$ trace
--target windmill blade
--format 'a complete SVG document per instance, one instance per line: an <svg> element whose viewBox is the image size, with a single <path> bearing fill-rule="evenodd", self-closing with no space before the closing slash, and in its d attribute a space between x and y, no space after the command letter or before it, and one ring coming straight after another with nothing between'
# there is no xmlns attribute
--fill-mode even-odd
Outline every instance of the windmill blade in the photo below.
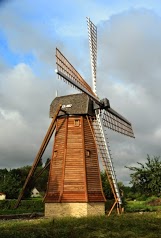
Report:
<svg viewBox="0 0 161 238"><path fill-rule="evenodd" d="M125 135L131 137L135 138L134 135L131 123L128 121L123 117L111 108L106 109L108 110L103 110L102 115L103 125L108 128Z"/></svg>
<svg viewBox="0 0 161 238"><path fill-rule="evenodd" d="M57 48L56 51L56 61L57 67L56 72L60 77L60 78L64 80L72 86L81 91L82 92L86 93L89 97L99 105L102 106L102 104L98 98L92 90L91 88L81 76L76 70L69 62L64 56Z"/></svg>
<svg viewBox="0 0 161 238"><path fill-rule="evenodd" d="M56 72L59 76L60 78L64 80L72 86L85 93L102 109L104 108L104 102L100 101L99 99L92 90L91 88L80 75L76 70L63 55L57 48L56 50L56 54L57 68ZM108 128L128 136L133 137L134 137L133 131L132 128L131 123L122 116L119 114L114 110L108 106L108 108L102 112L103 118L103 122L104 126Z"/></svg>
<svg viewBox="0 0 161 238"><path fill-rule="evenodd" d="M96 74L97 58L97 27L91 22L90 18L87 18L88 33L89 39L90 54L91 58L91 67L92 71L93 87L93 91L96 95Z"/></svg>
<svg viewBox="0 0 161 238"><path fill-rule="evenodd" d="M56 47L56 57L57 71L62 73L66 76L77 82L84 88L89 91L89 92L95 96L95 95L92 90L91 88L81 76L77 71L65 57ZM64 79L66 79L65 77Z"/></svg>

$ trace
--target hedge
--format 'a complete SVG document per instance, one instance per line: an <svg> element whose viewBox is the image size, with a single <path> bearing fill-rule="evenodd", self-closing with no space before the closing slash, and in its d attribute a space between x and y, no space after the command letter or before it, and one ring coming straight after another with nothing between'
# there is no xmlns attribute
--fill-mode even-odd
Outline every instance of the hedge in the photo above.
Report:
<svg viewBox="0 0 161 238"><path fill-rule="evenodd" d="M8 211L14 211L10 213L27 212L27 213L32 212L43 212L44 210L44 204L42 200L43 199L34 199L26 200L22 200L18 208L16 210L14 207L17 201L16 199L8 199L0 201L0 214L3 214Z"/></svg>

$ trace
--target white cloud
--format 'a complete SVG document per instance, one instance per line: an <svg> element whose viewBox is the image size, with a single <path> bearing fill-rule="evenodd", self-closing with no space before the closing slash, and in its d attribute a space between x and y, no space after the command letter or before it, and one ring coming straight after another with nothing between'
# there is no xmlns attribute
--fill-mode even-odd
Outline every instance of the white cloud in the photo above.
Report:
<svg viewBox="0 0 161 238"><path fill-rule="evenodd" d="M98 85L99 91L110 99L111 106L132 122L136 138L132 141L129 139L110 132L109 133L117 173L120 180L124 178L125 174L120 173L121 166L136 163L136 161L140 161L144 162L147 154L154 155L160 155L161 151L158 138L160 137L161 118L160 107L161 96L160 91L161 81L160 77L161 73L160 67L161 63L161 33L159 29L161 29L161 18L153 13L152 11L148 11L144 10L132 10L113 16L110 20L101 23L99 32L100 34L99 38L100 44L99 50L101 51L99 62L100 67L98 73ZM120 160L122 161L119 167L119 163Z"/></svg>
<svg viewBox="0 0 161 238"><path fill-rule="evenodd" d="M21 121L21 117L19 113L15 111L8 111L0 108L0 114L2 118L2 119L7 120L13 121L11 120L13 120L17 122Z"/></svg>
<svg viewBox="0 0 161 238"><path fill-rule="evenodd" d="M30 67L24 64L19 64L12 69L6 70L0 77L0 82L1 86L0 91L1 95L0 108L0 147L1 155L0 159L3 166L3 164L7 167L13 166L15 167L20 165L25 164L32 160L37 152L45 134L51 120L48 118L49 112L49 106L53 98L51 88L53 85L52 80L41 80L35 77Z"/></svg>
<svg viewBox="0 0 161 238"><path fill-rule="evenodd" d="M160 92L161 82L160 78L161 72L160 68L161 62L161 35L160 31L161 27L161 19L151 11L143 10L132 10L116 14L109 18L109 14L104 10L102 17L100 15L100 10L96 11L97 4L91 8L91 19L97 22L103 19L108 19L98 25L98 59L99 63L98 72L98 92L100 96L109 98L112 107L132 122L136 138L135 140L118 135L113 132L108 131L111 147L113 152L114 162L119 180L128 180L128 173L124 166L133 165L138 161L145 161L146 154L157 155L161 155L160 142L161 114L159 110L161 98ZM37 23L30 22L24 18L19 14L14 13L13 9L6 8L0 16L0 24L4 31L9 43L11 50L22 55L28 53L33 54L36 58L32 65L28 65L20 62L14 68L4 67L3 60L0 63L0 69L3 68L0 73L0 160L1 166L7 167L18 166L22 164L31 163L34 156L37 151L50 122L48 118L49 106L55 95L56 88L60 95L71 93L71 89L62 82L56 80L56 76L50 71L54 69L54 54L53 50L58 42L58 35L62 35L62 30L64 30L62 38L63 44L60 42L61 49L75 66L87 75L89 75L89 58L87 58L87 51L88 42L85 46L83 37L75 32L75 25L82 20L86 12L78 20L75 16L75 22L71 21L69 16L68 25L55 15L51 18L51 22L41 27L36 27ZM52 19L59 19L57 25L59 34L51 34L51 29L49 30L50 34L44 34L44 28L53 25ZM74 40L69 37L81 36L80 42L73 44ZM34 71L32 67L35 63ZM35 74L35 67L37 71Z"/></svg>

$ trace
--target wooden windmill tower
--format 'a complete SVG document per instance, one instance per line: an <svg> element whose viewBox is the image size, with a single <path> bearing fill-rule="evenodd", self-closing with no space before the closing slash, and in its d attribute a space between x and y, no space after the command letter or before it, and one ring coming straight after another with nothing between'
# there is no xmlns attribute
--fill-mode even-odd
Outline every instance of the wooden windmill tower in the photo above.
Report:
<svg viewBox="0 0 161 238"><path fill-rule="evenodd" d="M118 214L121 212L121 206L122 202L118 186L105 131L108 128L130 137L134 137L131 123L111 108L108 99L100 100L97 95L96 88L96 72L97 50L97 30L95 25L87 18L89 38L93 84L93 90L57 48L56 50L56 56L57 68L56 72L60 78L72 85L82 93L64 96L55 98L51 104L50 109L50 117L53 118L50 126L44 140L36 157L33 165L17 201L17 207L23 195L24 191L35 171L38 163L41 158L52 135L55 131L55 136L52 155L50 165L50 170L46 194L44 199L45 205L45 216L65 216L70 215L79 216L104 214L105 210L104 206L105 202L105 198L102 189L100 174L99 161L98 156L101 160L108 177L113 194L114 194L115 202L110 212L117 205Z"/></svg>

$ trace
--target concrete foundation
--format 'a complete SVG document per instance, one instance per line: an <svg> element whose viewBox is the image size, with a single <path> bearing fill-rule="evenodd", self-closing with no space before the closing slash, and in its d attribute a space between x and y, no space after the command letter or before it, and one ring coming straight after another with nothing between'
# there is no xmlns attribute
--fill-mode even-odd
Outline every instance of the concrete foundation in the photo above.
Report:
<svg viewBox="0 0 161 238"><path fill-rule="evenodd" d="M91 202L89 203L45 203L45 217L64 217L68 216L79 217L88 216L101 215L105 215L105 203L103 202Z"/></svg>

